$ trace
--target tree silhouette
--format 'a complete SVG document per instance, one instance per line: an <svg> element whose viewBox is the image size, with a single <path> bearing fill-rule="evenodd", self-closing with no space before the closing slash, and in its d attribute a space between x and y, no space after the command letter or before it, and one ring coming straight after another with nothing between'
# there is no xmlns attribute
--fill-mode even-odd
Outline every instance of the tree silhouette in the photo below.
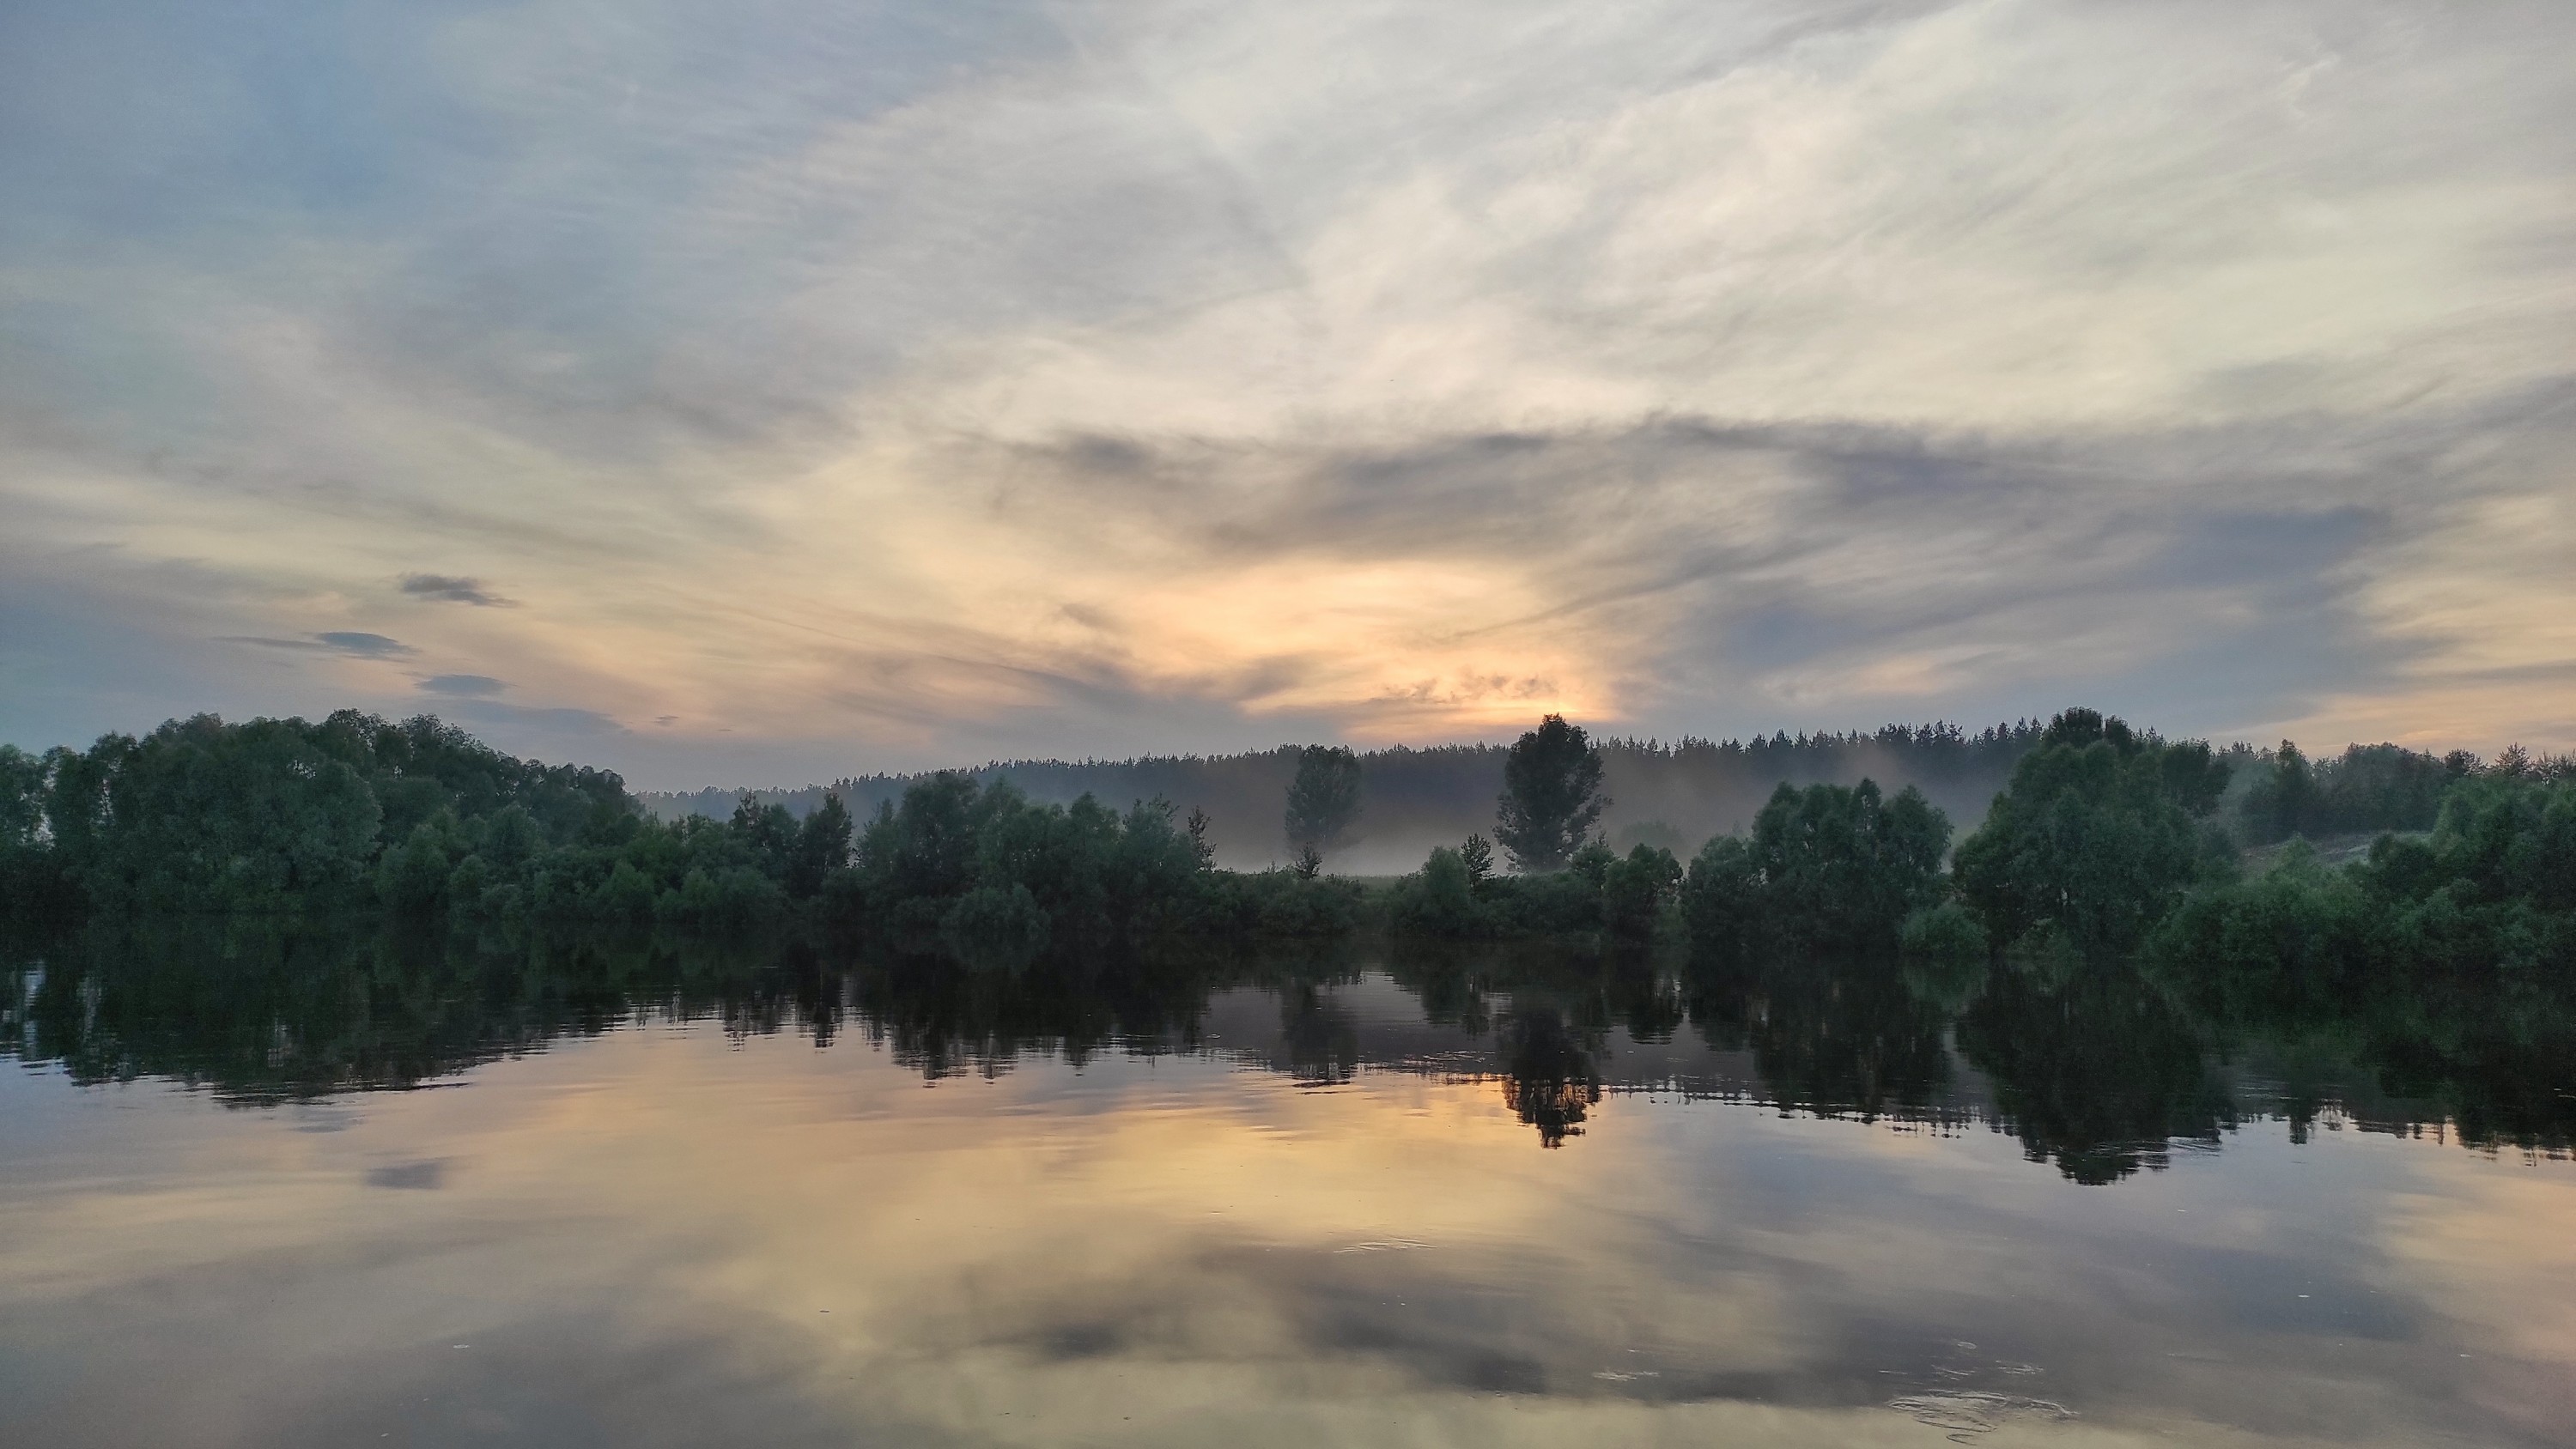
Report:
<svg viewBox="0 0 2576 1449"><path fill-rule="evenodd" d="M1496 835L1517 868L1527 872L1559 869L1585 840L1610 800L1599 795L1604 765L1583 729L1552 713L1511 747L1505 762L1505 791L1499 800Z"/></svg>
<svg viewBox="0 0 2576 1449"><path fill-rule="evenodd" d="M1312 880L1320 873L1324 858L1311 841L1300 846L1298 854L1292 863L1291 870L1299 879Z"/></svg>
<svg viewBox="0 0 2576 1449"><path fill-rule="evenodd" d="M1299 849L1301 857L1310 852L1318 859L1345 843L1359 815L1362 783L1361 766L1355 753L1346 747L1310 745L1300 750L1297 771L1287 793L1285 828L1288 843Z"/></svg>
<svg viewBox="0 0 2576 1449"><path fill-rule="evenodd" d="M1460 848L1459 854L1472 890L1482 894L1493 874L1491 844L1479 833L1471 833Z"/></svg>
<svg viewBox="0 0 2576 1449"><path fill-rule="evenodd" d="M1207 837L1212 820L1203 808L1193 807L1185 821L1185 828L1198 869L1204 872L1215 869L1215 850Z"/></svg>

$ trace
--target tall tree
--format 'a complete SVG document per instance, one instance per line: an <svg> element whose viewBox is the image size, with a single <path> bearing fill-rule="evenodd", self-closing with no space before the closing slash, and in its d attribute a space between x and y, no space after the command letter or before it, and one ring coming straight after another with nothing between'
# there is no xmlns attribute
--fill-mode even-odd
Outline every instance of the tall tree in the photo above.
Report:
<svg viewBox="0 0 2576 1449"><path fill-rule="evenodd" d="M1569 724L1561 715L1551 714L1512 746L1505 761L1505 791L1499 799L1496 835L1518 870L1543 871L1559 869L1588 837L1610 799L1599 794L1604 762L1581 727Z"/></svg>
<svg viewBox="0 0 2576 1449"><path fill-rule="evenodd" d="M1346 747L1311 745L1300 750L1297 771L1287 793L1285 827L1288 843L1298 848L1302 857L1310 853L1318 865L1323 855L1344 845L1360 813L1362 781L1361 766L1356 754Z"/></svg>
<svg viewBox="0 0 2576 1449"><path fill-rule="evenodd" d="M1796 944L1854 948L1894 945L1908 912L1935 903L1941 892L1940 870L1950 837L1948 817L1911 786L1884 800L1875 782L1864 778L1856 788L1823 783L1802 788L1783 782L1757 816L1749 840L1723 836L1711 841L1692 866L1685 905L1697 942L1715 956L1741 956L1756 945Z"/></svg>
<svg viewBox="0 0 2576 1449"><path fill-rule="evenodd" d="M2321 827L2322 802L2315 771L2295 743L2284 738L2275 753L2269 770L2256 777L2242 807L2250 836L2260 843L2314 832Z"/></svg>
<svg viewBox="0 0 2576 1449"><path fill-rule="evenodd" d="M2070 709L2052 719L2037 748L2022 758L1979 829L1961 843L1952 860L1957 889L1995 939L2009 942L2035 929L2050 928L2087 953L2118 952L2133 947L2200 876L2232 870L2233 851L2207 819L2225 791L2229 767L2202 742L2170 743L2087 709Z"/></svg>

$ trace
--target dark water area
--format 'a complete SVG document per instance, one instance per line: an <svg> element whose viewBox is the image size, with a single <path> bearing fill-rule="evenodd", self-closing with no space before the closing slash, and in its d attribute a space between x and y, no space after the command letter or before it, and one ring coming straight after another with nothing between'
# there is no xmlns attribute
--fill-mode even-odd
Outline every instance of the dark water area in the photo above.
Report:
<svg viewBox="0 0 2576 1449"><path fill-rule="evenodd" d="M60 1445L589 1444L2576 1444L2576 1050L2564 993L2510 980L2214 983L2059 960L1936 972L1892 962L1804 959L1725 969L1565 946L1428 950L1381 943L1235 957L1176 955L1011 973L844 957L804 941L577 940L508 945L420 936L167 926L22 947L1 965L0 1443Z"/></svg>

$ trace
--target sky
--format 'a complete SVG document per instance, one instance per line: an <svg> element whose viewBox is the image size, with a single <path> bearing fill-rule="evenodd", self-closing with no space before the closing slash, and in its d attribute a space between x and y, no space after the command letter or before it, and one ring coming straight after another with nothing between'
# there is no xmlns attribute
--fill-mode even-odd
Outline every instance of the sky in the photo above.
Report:
<svg viewBox="0 0 2576 1449"><path fill-rule="evenodd" d="M2020 717L2086 702L2181 735L2553 750L2576 746L2576 17L2576 5L2386 3L1467 3L500 0L11 0L0 28L0 740L43 747L195 713L437 712L516 752L610 765L645 787L783 783L1000 758L1507 738L1551 710L1614 733L1669 737Z"/></svg>

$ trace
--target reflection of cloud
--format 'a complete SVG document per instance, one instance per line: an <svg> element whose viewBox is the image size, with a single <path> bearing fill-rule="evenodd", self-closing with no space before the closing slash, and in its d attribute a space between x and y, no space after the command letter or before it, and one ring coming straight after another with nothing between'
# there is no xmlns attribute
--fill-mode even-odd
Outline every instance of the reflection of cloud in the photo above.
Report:
<svg viewBox="0 0 2576 1449"><path fill-rule="evenodd" d="M397 1164L371 1169L364 1175L367 1186L392 1189L435 1190L445 1185L446 1163L433 1159Z"/></svg>
<svg viewBox="0 0 2576 1449"><path fill-rule="evenodd" d="M2547 1177L2531 1171L2509 1150L2496 1158L2453 1150L2418 1165L2424 1191L2409 1197L2388 1224L2382 1249L2404 1278L2407 1291L2421 1294L2452 1318L2476 1328L2478 1351L2527 1365L2576 1364L2576 1242L2567 1231L2565 1164L2551 1161ZM2488 1398L2509 1383L2489 1378ZM2537 1416L2548 1412L2538 1402L2520 1406ZM2548 1417L2547 1428L2565 1421Z"/></svg>
<svg viewBox="0 0 2576 1449"><path fill-rule="evenodd" d="M0 1182L0 1346L76 1384L63 1344L155 1349L164 1391L138 1397L97 1381L76 1390L123 1415L170 1412L216 1384L259 1405L262 1431L424 1399L420 1355L473 1342L472 1403L593 1412L640 1442L730 1423L795 1423L816 1442L1632 1443L1911 1444L1923 1436L1889 1399L2002 1394L2066 1405L2104 1445L2186 1442L2405 1444L2489 1427L2451 1396L2453 1320L2414 1310L2415 1284L2374 1309L2349 1277L2370 1272L2379 1232L2435 1229L2434 1268L2470 1268L2459 1298L2423 1297L2485 1324L2523 1299L2477 1300L2530 1235L2445 1234L2387 1189L2447 1147L2336 1140L2289 1159L2281 1134L2122 1188L2075 1189L1992 1133L1910 1137L1711 1102L1613 1098L1573 1151L1541 1153L1486 1083L1366 1073L1334 1092L1186 1058L1044 1061L935 1088L852 1037L829 1050L702 1026L618 1032L481 1068L471 1090L372 1096L345 1132L298 1134L272 1113L211 1113L200 1096L145 1087L115 1126ZM2491 1204L2540 1232L2565 1217L2567 1183L2551 1177ZM439 1192L369 1192L368 1172L440 1162ZM2515 1347L2563 1374L2575 1349L2540 1336ZM2330 1313L2301 1293L2351 1295Z"/></svg>

